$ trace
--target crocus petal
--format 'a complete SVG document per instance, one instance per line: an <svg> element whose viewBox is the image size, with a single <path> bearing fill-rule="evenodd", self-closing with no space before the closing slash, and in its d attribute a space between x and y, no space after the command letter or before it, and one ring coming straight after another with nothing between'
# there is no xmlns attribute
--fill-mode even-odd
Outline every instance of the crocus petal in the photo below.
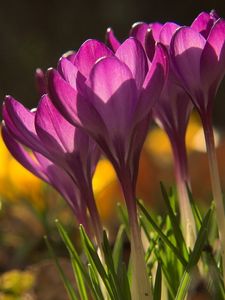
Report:
<svg viewBox="0 0 225 300"><path fill-rule="evenodd" d="M138 23L133 24L129 35L132 37L136 38L142 45L144 48L145 42L145 38L147 31L149 27L150 26L146 23L140 22L136 22Z"/></svg>
<svg viewBox="0 0 225 300"><path fill-rule="evenodd" d="M107 127L110 134L122 136L126 136L127 132L131 125L131 118L133 115L137 99L137 88L131 72L127 66L114 56L109 58L104 58L95 64L90 74L88 85L90 88L88 92L93 105L99 113Z"/></svg>
<svg viewBox="0 0 225 300"><path fill-rule="evenodd" d="M194 97L200 93L201 86L200 71L200 63L202 51L205 44L205 40L202 35L197 32L191 28L187 27L182 27L176 31L171 41L170 50L172 63L174 67L174 71L175 71L182 81L181 85L182 84L189 94L190 93L195 94Z"/></svg>
<svg viewBox="0 0 225 300"><path fill-rule="evenodd" d="M116 52L116 57L117 57L128 66L131 71L136 82L138 90L139 89L141 89L143 83L146 75L147 71L148 68L146 55L142 46L140 42L137 40L133 38L129 38L122 44L121 45Z"/></svg>
<svg viewBox="0 0 225 300"><path fill-rule="evenodd" d="M106 44L114 51L112 52L116 52L116 51L120 45L120 43L117 38L116 38L112 29L113 28L108 28L106 34Z"/></svg>
<svg viewBox="0 0 225 300"><path fill-rule="evenodd" d="M168 47L170 44L172 37L175 32L180 26L177 24L172 22L168 22L164 24L160 32L159 39L159 40L163 45Z"/></svg>
<svg viewBox="0 0 225 300"><path fill-rule="evenodd" d="M153 117L160 126L163 127L171 139L176 139L178 135L180 138L184 138L189 117L191 112L193 108L193 105L190 98L184 90L179 86L172 81L168 79L166 84L160 97L153 108Z"/></svg>
<svg viewBox="0 0 225 300"><path fill-rule="evenodd" d="M35 125L37 133L41 141L48 151L53 156L54 160L57 159L57 160L61 158L65 159L63 155L73 152L74 148L74 134L75 130L74 126L64 119L62 115L58 111L55 107L50 100L46 94L41 99L38 106L35 117Z"/></svg>
<svg viewBox="0 0 225 300"><path fill-rule="evenodd" d="M79 127L84 128L89 131L90 130L93 132L100 127L104 130L104 125L99 115L91 103L87 99L82 96L65 81L56 70L50 69L48 72L48 88L51 100L56 107L64 117L67 120L74 125ZM85 124L85 126L82 125Z"/></svg>
<svg viewBox="0 0 225 300"><path fill-rule="evenodd" d="M77 73L78 71L76 67L66 58L62 57L59 62L58 65L58 70L61 75L65 80L67 82L75 89L76 89Z"/></svg>
<svg viewBox="0 0 225 300"><path fill-rule="evenodd" d="M46 181L47 182L49 182L48 179L43 172L41 166L37 164L37 163L24 148L24 147L19 144L13 137L4 125L2 127L2 136L5 143L10 152L16 160L32 173L38 177Z"/></svg>
<svg viewBox="0 0 225 300"><path fill-rule="evenodd" d="M35 114L27 109L20 103L14 99L10 96L7 96L4 103L3 108L3 116L6 126L14 137L21 143L35 151L41 152L44 155L48 155L46 150L42 146L38 137L36 131L34 124L34 120Z"/></svg>
<svg viewBox="0 0 225 300"><path fill-rule="evenodd" d="M163 26L163 24L156 22L149 24L149 28L153 31L152 32L154 39L156 42L160 42L159 38L161 30Z"/></svg>
<svg viewBox="0 0 225 300"><path fill-rule="evenodd" d="M219 19L215 24L211 30L201 57L201 73L202 83L205 88L210 88L212 89L211 93L215 93L224 75L225 71L225 22L223 19ZM210 95L213 96L215 95Z"/></svg>
<svg viewBox="0 0 225 300"><path fill-rule="evenodd" d="M76 51L72 50L68 51L62 55L62 57L67 59L73 64L74 64L76 55Z"/></svg>
<svg viewBox="0 0 225 300"><path fill-rule="evenodd" d="M74 182L71 178L64 170L53 163L39 153L34 153L37 160L42 167L44 171L45 172L49 182L66 200L69 204L75 211L77 213L79 210L80 202L79 204L80 197L76 197L77 191L77 187Z"/></svg>
<svg viewBox="0 0 225 300"><path fill-rule="evenodd" d="M55 105L59 110L65 117L68 120L74 124L79 126L81 123L78 117L76 102L77 100L77 91L73 88L70 85L70 84L65 81L56 70L52 69L51 69L49 70L48 71L48 89L51 99Z"/></svg>
<svg viewBox="0 0 225 300"><path fill-rule="evenodd" d="M167 75L168 71L168 56L167 51L163 45L157 43L155 54L152 63L151 67L145 79L141 96L140 100L139 98L138 110L136 114L136 122L139 122L145 117L149 114L155 102L160 95L162 91Z"/></svg>
<svg viewBox="0 0 225 300"><path fill-rule="evenodd" d="M191 28L200 33L204 36L203 37L207 39L209 33L213 25L216 20L216 18L214 14L213 13L209 13L203 12L199 14L193 22L191 26Z"/></svg>
<svg viewBox="0 0 225 300"><path fill-rule="evenodd" d="M88 77L91 69L95 63L99 58L111 56L113 55L113 52L104 44L96 40L87 40L87 41L83 43L83 44L78 51L75 60L75 65L78 69L81 74L86 78Z"/></svg>

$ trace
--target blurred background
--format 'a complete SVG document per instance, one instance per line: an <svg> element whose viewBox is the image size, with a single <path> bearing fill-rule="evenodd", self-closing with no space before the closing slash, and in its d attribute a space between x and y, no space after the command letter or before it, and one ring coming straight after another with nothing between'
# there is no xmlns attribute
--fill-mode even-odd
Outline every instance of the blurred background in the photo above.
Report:
<svg viewBox="0 0 225 300"><path fill-rule="evenodd" d="M161 22L172 21L188 26L200 12L215 9L220 16L225 18L225 1L208 1L204 0L190 1L113 0L115 1L99 0L88 1L82 0L64 2L50 0L46 1L19 0L21 1L0 1L0 102L3 102L5 94L10 94L31 108L36 106L38 101L38 94L35 88L34 75L35 69L39 67L45 70L56 65L60 56L69 50L76 50L87 38L94 38L104 40L107 27L112 27L116 35L121 41L126 38L132 24L138 21L152 22L157 21ZM52 262L49 258L48 252L42 236L47 233L51 236L57 255L64 258L61 261L69 277L71 273L68 262L65 258L66 252L60 240L54 224L54 219L59 218L71 236L76 245L77 236L74 224L74 218L67 206L58 194L20 166L11 156L0 138L0 197L2 201L0 215L0 300L24 299L59 300L67 299L65 292ZM144 199L158 211L163 211L163 207L159 185L160 180L166 183L167 187L174 183L173 170L173 165L169 143L165 135L161 130L154 128L149 132L142 155L138 183L138 196ZM204 205L211 200L211 195L207 159L204 149L204 141L199 121L193 116L190 123L187 136L187 143L193 191L194 197ZM106 227L113 231L117 224L116 213L116 202L122 198L115 174L110 164L105 160L101 160L99 164L93 181L95 194L102 219ZM223 187L225 187L225 142L223 132L225 128L225 81L221 85L215 105L215 116L214 121L218 146L218 157Z"/></svg>

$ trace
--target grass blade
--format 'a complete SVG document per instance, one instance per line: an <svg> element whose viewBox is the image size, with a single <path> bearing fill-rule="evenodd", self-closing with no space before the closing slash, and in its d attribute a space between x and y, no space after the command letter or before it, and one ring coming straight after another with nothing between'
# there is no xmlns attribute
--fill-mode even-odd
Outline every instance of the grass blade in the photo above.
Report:
<svg viewBox="0 0 225 300"><path fill-rule="evenodd" d="M44 238L48 249L50 254L54 260L57 268L58 270L64 285L70 300L78 300L78 299L75 293L74 289L72 285L66 276L61 266L52 246L47 237L46 235Z"/></svg>
<svg viewBox="0 0 225 300"><path fill-rule="evenodd" d="M153 300L161 300L161 293L162 277L161 266L159 262L158 265L156 275L154 287Z"/></svg>
<svg viewBox="0 0 225 300"><path fill-rule="evenodd" d="M163 241L167 244L167 246L171 248L171 249L177 257L181 263L185 266L186 266L187 262L185 258L180 254L179 249L176 248L170 241L167 237L161 230L152 218L148 212L142 204L138 201L138 205L140 208L142 212L148 220L153 228L159 235Z"/></svg>
<svg viewBox="0 0 225 300"><path fill-rule="evenodd" d="M190 256L189 261L186 267L176 296L176 300L183 300L186 296L187 292L191 279L190 272L192 268L196 266L198 261L200 257L206 241L207 241L207 237L210 221L212 214L212 208L210 208L203 220L202 225L198 234L196 242L193 251Z"/></svg>

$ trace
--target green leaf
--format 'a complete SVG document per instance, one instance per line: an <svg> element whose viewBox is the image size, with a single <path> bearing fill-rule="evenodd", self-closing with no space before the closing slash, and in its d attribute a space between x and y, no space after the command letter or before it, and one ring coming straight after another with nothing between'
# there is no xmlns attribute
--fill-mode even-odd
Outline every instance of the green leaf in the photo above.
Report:
<svg viewBox="0 0 225 300"><path fill-rule="evenodd" d="M177 244L180 250L181 249L183 253L183 254L186 259L188 258L188 251L185 242L182 232L180 228L180 225L178 221L178 217L175 215L171 206L169 197L163 184L161 183L160 182L161 191L167 208L172 227Z"/></svg>
<svg viewBox="0 0 225 300"><path fill-rule="evenodd" d="M202 217L200 212L193 198L193 196L190 190L188 185L186 185L187 190L189 199L191 204L192 210L193 212L196 225L196 226L199 232L202 222Z"/></svg>
<svg viewBox="0 0 225 300"><path fill-rule="evenodd" d="M122 224L119 229L117 234L116 239L114 244L113 253L112 253L114 265L117 275L118 273L118 267L119 265L122 261L123 249L123 245L125 233L125 225Z"/></svg>
<svg viewBox="0 0 225 300"><path fill-rule="evenodd" d="M54 260L57 268L58 270L64 285L70 300L78 300L77 296L76 295L73 287L71 283L66 276L64 272L54 251L52 246L47 237L46 235L44 238L47 246L50 253L50 254Z"/></svg>
<svg viewBox="0 0 225 300"><path fill-rule="evenodd" d="M119 218L122 224L126 225L125 226L126 233L129 238L130 233L129 226L128 214L127 211L123 205L119 202L118 201L117 206Z"/></svg>
<svg viewBox="0 0 225 300"><path fill-rule="evenodd" d="M203 250L205 243L207 240L207 236L209 228L210 221L212 214L212 208L210 208L203 220L202 225L198 234L196 242L193 251L190 256L189 261L186 267L176 296L176 300L181 300L185 299L187 292L191 279L190 272L192 268L196 266L199 259Z"/></svg>
<svg viewBox="0 0 225 300"><path fill-rule="evenodd" d="M153 299L156 300L161 300L161 290L162 280L161 265L159 262L158 265L156 275L154 287Z"/></svg>
<svg viewBox="0 0 225 300"><path fill-rule="evenodd" d="M57 219L55 222L60 235L70 255L72 265L74 273L75 278L77 283L78 290L82 300L88 300L88 298L84 281L88 284L89 288L92 289L91 281L90 280L87 272L81 261L79 256L72 243L67 233L63 227Z"/></svg>
<svg viewBox="0 0 225 300"><path fill-rule="evenodd" d="M94 296L96 300L105 300L104 296L103 295L101 290L99 281L97 276L96 275L95 270L94 270L92 265L90 264L88 264L88 267L89 275L93 288Z"/></svg>
<svg viewBox="0 0 225 300"><path fill-rule="evenodd" d="M105 260L106 266L107 264L108 274L108 280L114 295L115 295L116 299L122 299L121 294L122 291L120 287L120 283L118 280L115 270L112 254L111 248L109 244L106 232L104 230L103 235L103 248Z"/></svg>
<svg viewBox="0 0 225 300"><path fill-rule="evenodd" d="M177 247L173 245L167 237L158 226L152 218L148 212L142 204L138 200L138 205L140 208L142 212L150 223L154 230L158 233L161 238L174 253L181 263L185 266L186 266L187 262L185 258L182 255L179 250L179 249L175 248Z"/></svg>
<svg viewBox="0 0 225 300"><path fill-rule="evenodd" d="M94 247L92 243L85 232L83 227L84 226L80 225L80 231L82 244L85 251L87 257L92 267L96 267L92 269L95 270L99 273L99 274L110 296L112 300L115 299L116 299L111 286L109 282L109 279L102 263L97 253L97 251Z"/></svg>

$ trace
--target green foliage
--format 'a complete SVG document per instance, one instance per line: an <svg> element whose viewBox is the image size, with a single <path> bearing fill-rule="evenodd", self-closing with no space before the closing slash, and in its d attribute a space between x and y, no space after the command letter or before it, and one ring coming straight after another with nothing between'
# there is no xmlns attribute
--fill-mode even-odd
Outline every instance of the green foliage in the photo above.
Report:
<svg viewBox="0 0 225 300"><path fill-rule="evenodd" d="M149 283L152 287L153 300L167 299L170 300L181 300L185 299L188 293L194 274L198 274L198 278L203 278L210 294L216 299L225 299L225 292L222 279L222 272L220 266L220 254L213 251L210 243L216 242L217 237L217 233L212 225L211 227L214 210L213 204L203 218L202 215L195 203L189 190L190 199L198 233L196 242L194 248L191 250L187 248L179 221L179 211L177 211L176 196L173 190L168 193L162 183L161 185L162 194L167 208L167 214L163 216L157 216L149 212L140 200L137 201L139 212L140 225L147 242L145 257L149 278ZM131 260L129 263L124 261L124 243L129 237L129 228L126 211L120 204L119 211L121 222L116 238L112 246L109 242L106 231L103 232L101 249L99 250L87 234L82 226L80 226L80 237L82 248L82 253L78 253L66 231L58 220L56 222L57 229L68 251L74 273L75 283L70 283L63 271L57 258L54 253L53 247L47 238L46 240L49 250L55 261L70 299L76 299L87 300L91 298L97 300L101 299L118 300L131 300L132 298L130 287L130 282L132 278L130 271Z"/></svg>

